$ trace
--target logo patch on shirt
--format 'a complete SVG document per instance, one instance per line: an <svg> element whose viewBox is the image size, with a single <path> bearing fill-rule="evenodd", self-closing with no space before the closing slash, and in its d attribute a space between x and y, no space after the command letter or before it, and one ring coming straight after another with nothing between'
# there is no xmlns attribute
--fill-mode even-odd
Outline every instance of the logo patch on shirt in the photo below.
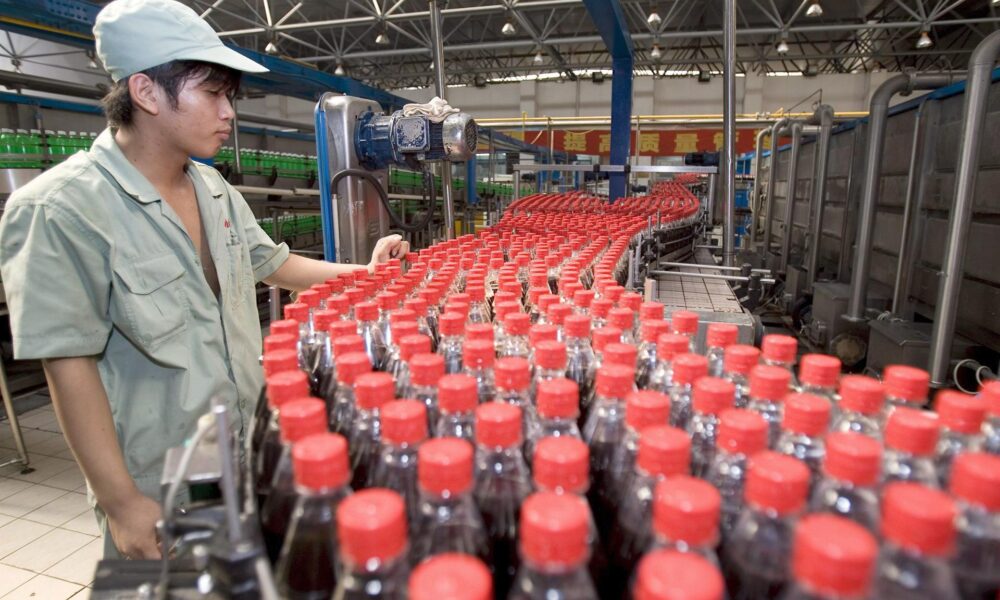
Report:
<svg viewBox="0 0 1000 600"><path fill-rule="evenodd" d="M224 227L226 228L230 228L230 221L227 219L225 219L224 222Z"/></svg>

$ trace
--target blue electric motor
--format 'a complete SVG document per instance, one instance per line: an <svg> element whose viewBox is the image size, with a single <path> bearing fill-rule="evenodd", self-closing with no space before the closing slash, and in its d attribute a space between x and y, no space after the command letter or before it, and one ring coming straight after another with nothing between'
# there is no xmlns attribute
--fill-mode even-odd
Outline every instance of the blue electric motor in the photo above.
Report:
<svg viewBox="0 0 1000 600"><path fill-rule="evenodd" d="M358 116L354 139L356 154L361 165L370 170L383 170L392 164L418 170L422 162L433 161L463 162L473 158L477 145L477 127L472 117L464 113L451 114L440 122L434 122L422 115L404 116L400 110L389 115L368 111Z"/></svg>

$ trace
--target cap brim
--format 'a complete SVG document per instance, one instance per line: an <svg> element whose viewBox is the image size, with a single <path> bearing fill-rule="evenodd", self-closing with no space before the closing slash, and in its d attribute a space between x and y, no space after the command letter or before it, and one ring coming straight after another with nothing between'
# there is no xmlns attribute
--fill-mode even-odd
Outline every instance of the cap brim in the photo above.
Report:
<svg viewBox="0 0 1000 600"><path fill-rule="evenodd" d="M270 70L236 51L225 46L221 46L197 50L187 53L182 57L175 57L178 59L199 61L222 65L242 72L251 73L263 73Z"/></svg>

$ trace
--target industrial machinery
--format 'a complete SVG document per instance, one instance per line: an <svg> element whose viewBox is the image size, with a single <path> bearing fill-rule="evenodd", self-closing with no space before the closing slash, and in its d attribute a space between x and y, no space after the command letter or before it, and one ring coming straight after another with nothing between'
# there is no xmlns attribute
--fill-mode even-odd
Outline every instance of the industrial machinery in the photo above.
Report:
<svg viewBox="0 0 1000 600"><path fill-rule="evenodd" d="M329 93L321 97L315 108L325 258L332 262L366 263L377 241L392 229L407 231L426 230L434 209L433 195L423 221L415 225L407 225L391 211L386 193L389 165L418 169L430 163L464 162L474 157L477 145L477 125L468 114L454 112L439 119L422 114L384 113L371 100ZM445 214L450 215L450 194L445 195Z"/></svg>

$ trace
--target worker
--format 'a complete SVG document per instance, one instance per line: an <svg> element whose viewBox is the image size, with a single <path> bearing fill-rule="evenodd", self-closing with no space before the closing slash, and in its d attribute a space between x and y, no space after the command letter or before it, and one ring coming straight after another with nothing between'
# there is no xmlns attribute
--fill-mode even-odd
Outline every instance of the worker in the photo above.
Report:
<svg viewBox="0 0 1000 600"><path fill-rule="evenodd" d="M243 72L260 73L268 70L222 43L213 29L190 8L173 0L115 0L102 9L93 25L97 52L113 83L103 103L109 124L87 152L79 152L11 195L0 223L0 269L6 289L16 359L41 359L60 426L85 477L105 539L105 556L149 559L161 556L154 524L161 518L159 487L165 453L191 436L213 397L223 398L230 409L236 434L245 435L263 380L260 366L261 338L255 284L260 281L294 291L365 266L335 264L290 254L287 245L274 243L260 227L243 197L214 170L189 158L214 156L233 130L233 100ZM387 236L377 242L368 269L409 249L399 236Z"/></svg>

